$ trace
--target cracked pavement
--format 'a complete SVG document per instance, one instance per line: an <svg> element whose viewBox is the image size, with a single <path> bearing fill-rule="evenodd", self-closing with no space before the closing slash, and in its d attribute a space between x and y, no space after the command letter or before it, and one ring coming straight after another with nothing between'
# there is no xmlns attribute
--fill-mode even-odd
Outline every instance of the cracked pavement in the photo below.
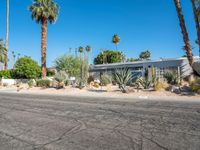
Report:
<svg viewBox="0 0 200 150"><path fill-rule="evenodd" d="M0 93L0 150L200 150L200 102L185 101L137 100L124 101L123 99L99 98L59 96L48 96L13 94Z"/></svg>

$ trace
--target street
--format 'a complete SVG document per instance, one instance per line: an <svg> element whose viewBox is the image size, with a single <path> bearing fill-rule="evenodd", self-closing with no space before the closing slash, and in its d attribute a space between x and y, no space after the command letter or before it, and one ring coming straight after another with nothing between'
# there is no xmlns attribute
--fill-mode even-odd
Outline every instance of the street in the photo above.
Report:
<svg viewBox="0 0 200 150"><path fill-rule="evenodd" d="M57 96L10 94L0 93L0 150L176 150L200 150L200 102L184 101L141 100L130 100L103 98Z"/></svg>

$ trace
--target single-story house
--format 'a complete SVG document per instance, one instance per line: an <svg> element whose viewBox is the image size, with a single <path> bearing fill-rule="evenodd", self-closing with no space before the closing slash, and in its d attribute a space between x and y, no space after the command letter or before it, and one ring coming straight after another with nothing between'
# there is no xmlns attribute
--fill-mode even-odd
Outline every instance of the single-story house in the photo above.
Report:
<svg viewBox="0 0 200 150"><path fill-rule="evenodd" d="M101 75L105 73L110 74L111 74L117 69L125 68L129 68L133 74L138 74L138 76L145 76L145 74L146 70L151 69L153 66L155 69L157 79L158 78L163 78L163 75L166 70L176 70L180 76L181 79L183 79L187 77L192 73L192 69L189 64L188 59L185 57L181 57L183 58L167 59L151 60L147 60L131 62L126 62L109 64L91 65L89 71L91 76L92 76L95 78L100 78ZM200 58L198 57L194 57L195 62L196 61L200 61Z"/></svg>

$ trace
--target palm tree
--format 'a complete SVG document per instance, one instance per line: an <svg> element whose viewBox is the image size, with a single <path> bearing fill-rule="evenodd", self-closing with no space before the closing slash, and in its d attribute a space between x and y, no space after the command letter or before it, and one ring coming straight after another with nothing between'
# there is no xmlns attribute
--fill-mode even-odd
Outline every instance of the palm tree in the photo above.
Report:
<svg viewBox="0 0 200 150"><path fill-rule="evenodd" d="M181 30L182 31L183 39L185 44L184 48L185 47L186 52L188 60L190 65L192 66L194 61L193 58L192 49L190 43L189 38L186 27L183 14L182 12L182 8L180 2L180 0L174 0L174 2L178 16Z"/></svg>
<svg viewBox="0 0 200 150"><path fill-rule="evenodd" d="M91 46L87 45L85 49L87 53L87 59L86 57L87 61L89 61L89 53L90 53L92 49Z"/></svg>
<svg viewBox="0 0 200 150"><path fill-rule="evenodd" d="M6 46L5 47L8 52L8 47L9 33L9 0L6 0L6 45L5 43ZM9 68L8 67L8 60L7 62L8 58L7 51L5 54L5 69Z"/></svg>
<svg viewBox="0 0 200 150"><path fill-rule="evenodd" d="M81 45L78 50L80 54L83 53L84 49Z"/></svg>
<svg viewBox="0 0 200 150"><path fill-rule="evenodd" d="M14 68L14 67L16 59L16 55L14 51L12 51L13 63L13 70Z"/></svg>
<svg viewBox="0 0 200 150"><path fill-rule="evenodd" d="M200 1L196 0L191 0L193 11L195 23L197 32L197 41L196 42L199 46L199 57L200 55L200 25L199 22L200 24L199 19L198 10L196 4L200 2Z"/></svg>
<svg viewBox="0 0 200 150"><path fill-rule="evenodd" d="M120 37L116 34L114 36L113 34L112 40L112 44L113 42L116 46L116 50L118 50L117 45L118 45L120 41Z"/></svg>
<svg viewBox="0 0 200 150"><path fill-rule="evenodd" d="M17 59L19 59L21 55L20 53L16 54L18 55Z"/></svg>
<svg viewBox="0 0 200 150"><path fill-rule="evenodd" d="M57 22L56 21L58 14L58 5L52 0L34 0L33 4L29 7L29 11L33 12L32 13L32 20L33 18L36 22L41 24L41 44L41 59L42 77L45 78L46 76L46 44L47 32L47 28L48 22L51 23Z"/></svg>
<svg viewBox="0 0 200 150"><path fill-rule="evenodd" d="M87 45L86 47L86 51L89 52L91 51L91 46Z"/></svg>

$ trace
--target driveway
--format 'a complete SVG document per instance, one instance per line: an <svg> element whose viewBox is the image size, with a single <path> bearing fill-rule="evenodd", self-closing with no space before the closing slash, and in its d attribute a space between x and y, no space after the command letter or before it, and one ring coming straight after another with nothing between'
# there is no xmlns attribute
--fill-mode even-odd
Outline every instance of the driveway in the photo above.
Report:
<svg viewBox="0 0 200 150"><path fill-rule="evenodd" d="M59 96L44 96L0 93L0 150L66 150L143 150L200 150L200 102L184 101L180 101L136 100L111 99L107 98L98 98Z"/></svg>

